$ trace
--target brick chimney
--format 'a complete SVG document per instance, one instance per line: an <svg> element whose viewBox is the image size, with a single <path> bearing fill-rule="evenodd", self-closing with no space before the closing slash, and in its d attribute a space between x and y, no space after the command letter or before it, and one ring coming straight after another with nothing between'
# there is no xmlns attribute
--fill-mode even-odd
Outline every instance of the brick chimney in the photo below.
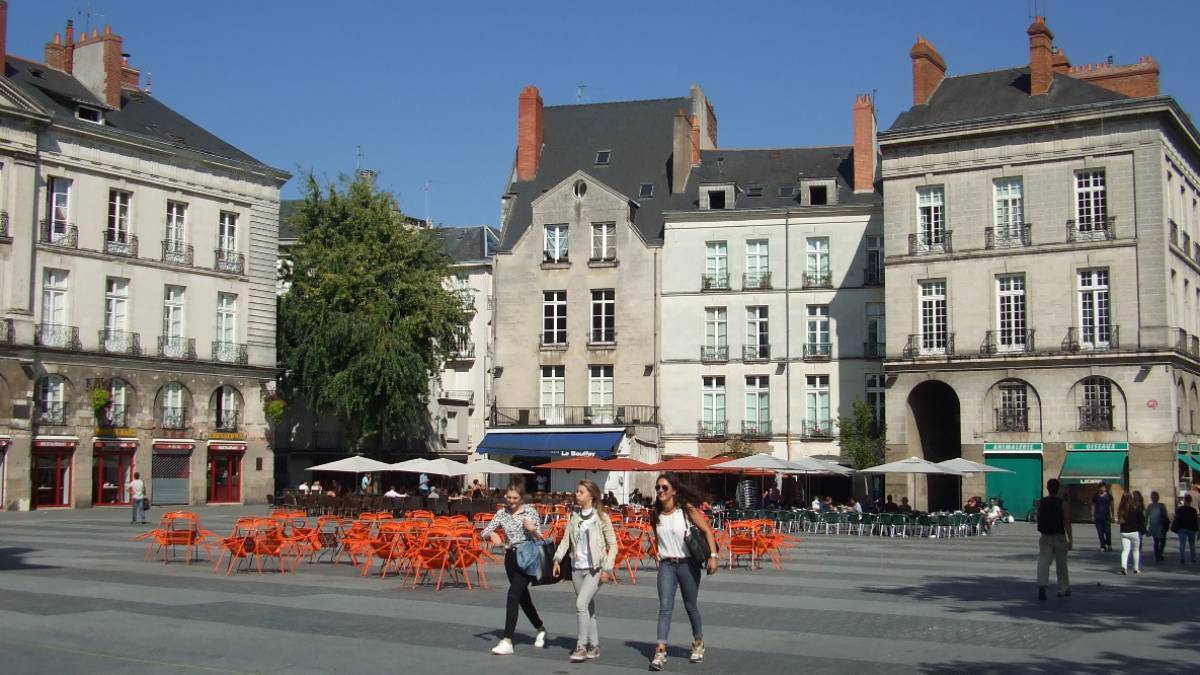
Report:
<svg viewBox="0 0 1200 675"><path fill-rule="evenodd" d="M76 43L72 20L67 20L65 31L65 44L61 35L56 32L52 42L45 44L44 61L46 65L69 74L73 73L74 52Z"/></svg>
<svg viewBox="0 0 1200 675"><path fill-rule="evenodd" d="M944 60L932 44L927 41L919 36L910 51L910 57L912 61L913 105L926 104L933 92L944 78L947 67Z"/></svg>
<svg viewBox="0 0 1200 675"><path fill-rule="evenodd" d="M140 90L140 71L130 66L128 54L122 54L121 81L121 86L123 89L136 90Z"/></svg>
<svg viewBox="0 0 1200 675"><path fill-rule="evenodd" d="M1071 67L1065 72L1071 77L1131 97L1147 97L1159 95L1159 66L1151 56L1143 56L1136 64L1116 65L1109 63L1090 64L1076 67Z"/></svg>
<svg viewBox="0 0 1200 675"><path fill-rule="evenodd" d="M853 111L853 129L854 135L852 156L853 160L853 189L855 193L866 193L873 192L876 169L876 121L872 98L868 93L857 96Z"/></svg>
<svg viewBox="0 0 1200 675"><path fill-rule="evenodd" d="M531 85L524 88L519 95L518 124L517 181L529 181L536 177L543 145L543 101L536 86Z"/></svg>
<svg viewBox="0 0 1200 675"><path fill-rule="evenodd" d="M1053 81L1054 73L1053 34L1047 26L1043 17L1037 16L1027 30L1029 38L1030 60L1029 68L1030 74L1030 93L1035 96L1047 93Z"/></svg>
<svg viewBox="0 0 1200 675"><path fill-rule="evenodd" d="M114 108L120 108L122 84L127 77L122 71L126 65L123 54L121 37L113 33L110 26L106 26L103 35L94 30L90 37L85 35L74 47L73 63L71 73L94 94Z"/></svg>
<svg viewBox="0 0 1200 675"><path fill-rule="evenodd" d="M1054 72L1057 73L1068 74L1071 69L1071 65L1069 59L1065 53L1061 48L1053 47L1052 54L1051 65Z"/></svg>
<svg viewBox="0 0 1200 675"><path fill-rule="evenodd" d="M7 26L7 0L0 0L0 75L3 75L6 68L6 61L7 53L6 48Z"/></svg>
<svg viewBox="0 0 1200 675"><path fill-rule="evenodd" d="M671 190L673 194L678 194L684 191L692 167L699 163L699 128L697 124L695 114L690 117L681 109L677 109L673 119L671 174Z"/></svg>

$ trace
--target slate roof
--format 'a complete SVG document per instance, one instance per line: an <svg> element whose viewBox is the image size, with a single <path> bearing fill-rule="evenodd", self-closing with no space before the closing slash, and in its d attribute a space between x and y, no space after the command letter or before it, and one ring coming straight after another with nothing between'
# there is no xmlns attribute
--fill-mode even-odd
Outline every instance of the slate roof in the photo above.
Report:
<svg viewBox="0 0 1200 675"><path fill-rule="evenodd" d="M160 142L201 154L265 168L280 173L202 128L143 91L123 90L120 110L113 110L73 76L45 65L9 55L6 60L5 74L11 82L52 114L56 123L91 131L99 129L120 136L133 136ZM76 110L81 103L102 110L106 122L103 126L76 118Z"/></svg>
<svg viewBox="0 0 1200 675"><path fill-rule="evenodd" d="M893 131L946 124L971 120L1045 111L1129 99L1123 95L1060 73L1055 73L1051 87L1045 95L1031 96L1028 66L945 78L934 91L927 103L912 106L908 111L901 113L888 131Z"/></svg>
<svg viewBox="0 0 1200 675"><path fill-rule="evenodd" d="M800 207L799 179L804 178L834 178L837 186L837 204L880 204L882 199L878 192L855 194L852 185L853 175L852 146L828 146L822 147L766 149L722 149L701 151L701 165L692 168L685 193L676 197L674 208L682 210L693 210L699 207L699 186L703 183L735 182L740 190L735 200L737 209ZM762 197L750 197L746 190L754 185L763 187ZM793 196L779 196L780 186L791 186L797 188Z"/></svg>
<svg viewBox="0 0 1200 675"><path fill-rule="evenodd" d="M460 263L490 259L496 247L498 240L498 235L494 229L485 225L459 227L439 227L432 230L433 237L442 242L448 255L456 262Z"/></svg>
<svg viewBox="0 0 1200 675"><path fill-rule="evenodd" d="M647 242L662 242L662 211L671 206L669 167L672 154L674 114L681 109L690 114L693 106L691 97L545 107L543 118L543 149L536 177L531 181L512 181L508 190L515 195L508 218L503 227L501 250L510 250L531 224L531 202L579 169L641 204L634 215L634 225ZM595 154L600 150L611 150L608 166L594 166ZM654 198L638 198L641 183L654 183Z"/></svg>
<svg viewBox="0 0 1200 675"><path fill-rule="evenodd" d="M290 200L281 200L280 205L279 218L278 239L282 241L294 241L298 239L299 233L290 222L291 217L299 210L300 206L305 201L302 199L292 199Z"/></svg>

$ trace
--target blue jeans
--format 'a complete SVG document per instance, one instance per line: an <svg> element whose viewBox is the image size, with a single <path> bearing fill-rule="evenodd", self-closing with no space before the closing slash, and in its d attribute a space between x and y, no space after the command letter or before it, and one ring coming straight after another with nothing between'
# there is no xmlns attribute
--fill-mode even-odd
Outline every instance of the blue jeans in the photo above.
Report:
<svg viewBox="0 0 1200 675"><path fill-rule="evenodd" d="M665 645L668 640L674 606L676 589L680 589L684 602L684 606L690 621L694 640L701 640L703 636L701 617L697 602L701 574L700 567L689 560L678 561L668 560L660 560L658 568L657 584L659 601L659 611L657 631L657 643Z"/></svg>
<svg viewBox="0 0 1200 675"><path fill-rule="evenodd" d="M146 523L145 506L145 499L136 498L131 499L132 518L131 522L136 523Z"/></svg>
<svg viewBox="0 0 1200 675"><path fill-rule="evenodd" d="M1190 549L1190 562L1195 563L1197 562L1195 545L1197 534L1196 530L1190 530L1180 529L1177 533L1179 538L1180 558L1181 563L1185 563L1185 546Z"/></svg>

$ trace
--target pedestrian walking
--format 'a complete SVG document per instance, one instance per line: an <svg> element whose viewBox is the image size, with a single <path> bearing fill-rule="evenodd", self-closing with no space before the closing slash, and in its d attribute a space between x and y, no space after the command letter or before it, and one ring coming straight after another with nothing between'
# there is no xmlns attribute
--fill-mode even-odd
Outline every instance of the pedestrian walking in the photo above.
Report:
<svg viewBox="0 0 1200 675"><path fill-rule="evenodd" d="M1178 535L1180 552L1180 563L1185 564L1185 550L1190 552L1190 562L1194 564L1197 562L1195 546L1197 531L1197 511L1193 504L1191 493L1183 496L1183 504L1176 509L1175 516L1171 529Z"/></svg>
<svg viewBox="0 0 1200 675"><path fill-rule="evenodd" d="M578 620L577 644L569 659L572 663L599 658L600 653L595 598L602 584L611 580L617 552L617 541L613 525L601 502L603 498L597 484L589 480L583 480L577 485L575 496L577 508L569 517L565 535L559 545L554 556L553 574L556 578L561 576L561 566L563 559L570 555L571 580L576 596L576 608Z"/></svg>
<svg viewBox="0 0 1200 675"><path fill-rule="evenodd" d="M1150 497L1151 502L1146 511L1147 531L1153 540L1154 548L1154 558L1156 562L1162 562L1165 557L1165 545L1170 526L1170 519L1164 504L1160 503L1160 494L1156 491L1152 491Z"/></svg>
<svg viewBox="0 0 1200 675"><path fill-rule="evenodd" d="M691 626L693 638L689 660L693 663L703 662L705 652L701 616L698 605L698 597L702 564L709 575L716 574L718 553L713 532L705 516L696 506L701 503L699 497L679 480L676 474L666 473L656 478L656 497L651 515L659 559L657 585L659 604L656 651L650 664L650 670L661 671L665 666L667 656L666 649L674 606L676 590L680 591ZM707 543L709 557L705 563L698 562L690 553L686 540L701 535Z"/></svg>
<svg viewBox="0 0 1200 675"><path fill-rule="evenodd" d="M510 655L514 652L512 642L517 622L518 606L536 629L534 647L541 648L545 647L546 629L533 603L529 589L535 578L522 570L517 563L517 546L529 540L539 541L543 538L539 527L540 518L534 506L525 503L525 491L523 482L515 479L507 488L505 495L506 506L498 510L481 534L482 539L490 539L494 545L505 545L504 566L510 587L506 599L506 620L502 638L492 650L493 655ZM503 530L505 540L501 539L497 529Z"/></svg>
<svg viewBox="0 0 1200 675"><path fill-rule="evenodd" d="M1069 506L1060 496L1060 484L1058 479L1051 479L1047 481L1047 495L1039 501L1037 525L1040 534L1037 570L1038 598L1043 601L1047 599L1046 590L1048 584L1050 562L1054 561L1058 586L1058 597L1067 597L1071 596L1067 559L1073 543Z"/></svg>
<svg viewBox="0 0 1200 675"><path fill-rule="evenodd" d="M1122 545L1121 562L1121 575L1127 575L1130 568L1130 559L1132 559L1132 570L1135 575L1140 575L1140 557L1141 535L1146 526L1145 509L1141 493L1136 491L1122 495L1117 513Z"/></svg>
<svg viewBox="0 0 1200 675"><path fill-rule="evenodd" d="M1098 487L1098 491L1092 498L1092 513L1101 551L1112 551L1111 536L1111 526L1113 498L1105 482L1101 482Z"/></svg>
<svg viewBox="0 0 1200 675"><path fill-rule="evenodd" d="M147 524L146 515L146 494L145 483L140 478L140 473L136 472L133 475L133 479L126 484L125 489L131 500L131 524Z"/></svg>

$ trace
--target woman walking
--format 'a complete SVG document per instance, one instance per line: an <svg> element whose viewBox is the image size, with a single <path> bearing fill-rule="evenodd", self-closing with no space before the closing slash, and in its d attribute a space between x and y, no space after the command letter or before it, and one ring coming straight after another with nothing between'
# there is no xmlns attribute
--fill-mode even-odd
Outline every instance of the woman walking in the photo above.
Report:
<svg viewBox="0 0 1200 675"><path fill-rule="evenodd" d="M650 519L656 538L659 560L657 583L659 602L656 651L650 664L650 671L661 671L665 666L667 654L666 649L673 612L676 589L680 590L691 625L693 638L689 661L693 663L703 662L705 653L701 617L697 602L702 564L690 557L685 539L694 536L704 536L711 554L704 565L709 576L717 572L717 548L713 532L705 516L697 507L700 502L698 496L689 488L681 483L676 474L668 473L659 476L656 481L656 497Z"/></svg>
<svg viewBox="0 0 1200 675"><path fill-rule="evenodd" d="M545 646L546 632L542 621L533 603L528 586L535 580L518 567L516 551L517 547L528 540L538 541L543 538L539 528L540 518L534 506L524 503L525 493L523 482L513 481L509 485L505 494L506 507L500 509L481 533L481 538L490 538L493 545L505 545L504 567L510 585L506 601L506 621L502 639L491 651L497 655L511 655L513 651L512 641L516 626L518 605L537 631L534 645L537 649ZM502 541L497 529L503 530L506 541Z"/></svg>
<svg viewBox="0 0 1200 675"><path fill-rule="evenodd" d="M1162 562L1165 557L1165 546L1167 535L1169 531L1170 521L1166 508L1160 501L1160 494L1153 490L1150 496L1151 502L1146 511L1147 531L1153 539L1154 555L1155 562Z"/></svg>
<svg viewBox="0 0 1200 675"><path fill-rule="evenodd" d="M573 663L599 658L599 643L595 604L595 598L601 584L610 581L617 551L617 541L610 518L601 505L602 495L597 483L585 479L578 484L575 494L577 508L569 517L566 532L555 553L553 571L555 577L561 577L561 562L570 554L571 579L576 595L576 608L578 619L577 646L568 659Z"/></svg>
<svg viewBox="0 0 1200 675"><path fill-rule="evenodd" d="M1131 496L1128 492L1122 496L1118 506L1118 519L1122 544L1121 565L1121 574L1128 575L1130 558L1135 576L1140 574L1140 556L1141 534L1146 525L1144 501L1140 492L1134 491Z"/></svg>

